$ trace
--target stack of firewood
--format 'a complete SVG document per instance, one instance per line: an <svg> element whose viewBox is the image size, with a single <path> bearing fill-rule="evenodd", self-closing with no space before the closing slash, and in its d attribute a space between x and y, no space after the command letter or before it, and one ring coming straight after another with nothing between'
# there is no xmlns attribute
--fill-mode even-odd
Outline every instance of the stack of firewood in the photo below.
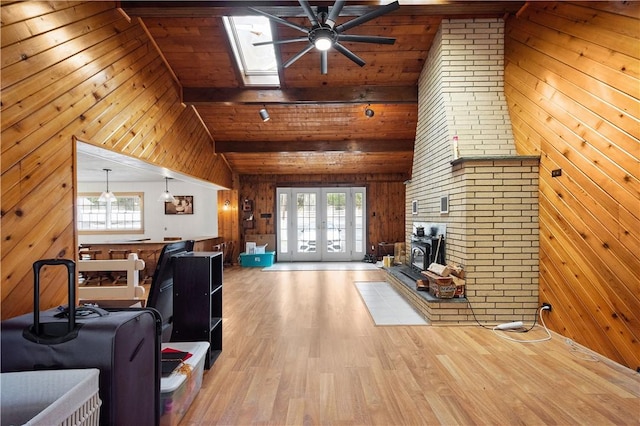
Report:
<svg viewBox="0 0 640 426"><path fill-rule="evenodd" d="M436 263L431 263L426 271L421 272L427 279L427 283L423 280L417 280L416 286L417 290L423 291L427 291L435 297L445 299L457 297L464 297L465 286L464 271L462 267L453 264L443 265Z"/></svg>

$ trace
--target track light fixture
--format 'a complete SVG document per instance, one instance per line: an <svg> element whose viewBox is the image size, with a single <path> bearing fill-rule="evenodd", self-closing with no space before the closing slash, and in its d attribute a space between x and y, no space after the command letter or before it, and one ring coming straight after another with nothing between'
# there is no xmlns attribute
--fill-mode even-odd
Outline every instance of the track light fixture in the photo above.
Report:
<svg viewBox="0 0 640 426"><path fill-rule="evenodd" d="M106 191L102 192L99 198L99 201L102 202L112 201L116 200L116 195L115 197L114 193L109 190L109 172L113 170L109 169L105 168L106 169L102 169L106 172Z"/></svg>
<svg viewBox="0 0 640 426"><path fill-rule="evenodd" d="M173 202L175 201L175 197L169 192L168 185L168 180L173 178L165 177L165 190L160 196L158 200L158 201L165 202Z"/></svg>
<svg viewBox="0 0 640 426"><path fill-rule="evenodd" d="M267 110L266 111L266 107L263 107L259 112L259 114L261 118L263 121L264 122L268 121L270 118L270 116Z"/></svg>
<svg viewBox="0 0 640 426"><path fill-rule="evenodd" d="M370 118L374 116L375 112L374 110L370 108L370 103L365 109L365 111L364 112L367 117Z"/></svg>

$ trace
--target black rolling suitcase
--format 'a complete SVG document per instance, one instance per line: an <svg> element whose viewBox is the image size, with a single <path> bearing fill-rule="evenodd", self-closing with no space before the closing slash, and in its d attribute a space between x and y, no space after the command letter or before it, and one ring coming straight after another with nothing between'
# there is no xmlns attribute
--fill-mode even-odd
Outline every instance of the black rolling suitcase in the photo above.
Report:
<svg viewBox="0 0 640 426"><path fill-rule="evenodd" d="M161 335L161 318L157 311L151 308L103 309L75 307L75 262L64 259L37 260L34 265L34 313L5 320L0 325L1 372L10 372L49 369L99 368L99 394L102 404L100 411L100 425L158 425L160 416ZM55 309L39 312L39 270L46 265L63 265L67 267L69 284L69 308L65 310Z"/></svg>

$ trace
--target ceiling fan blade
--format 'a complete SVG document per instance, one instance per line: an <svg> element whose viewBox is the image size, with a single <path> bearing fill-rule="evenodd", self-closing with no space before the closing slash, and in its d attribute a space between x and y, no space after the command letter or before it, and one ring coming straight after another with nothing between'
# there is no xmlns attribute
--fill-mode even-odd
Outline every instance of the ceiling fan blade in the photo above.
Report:
<svg viewBox="0 0 640 426"><path fill-rule="evenodd" d="M303 9L306 14L312 25L313 26L317 26L319 23L316 15L313 11L307 0L299 0L299 4Z"/></svg>
<svg viewBox="0 0 640 426"><path fill-rule="evenodd" d="M352 52L348 49L337 42L336 41L333 45L333 46L337 51L341 53L361 67L365 65L365 61Z"/></svg>
<svg viewBox="0 0 640 426"><path fill-rule="evenodd" d="M310 42L309 45L288 60L283 64L283 68L286 68L293 64L296 61L305 54L314 48L314 45Z"/></svg>
<svg viewBox="0 0 640 426"><path fill-rule="evenodd" d="M341 11L344 6L345 2L344 0L336 0L336 1L331 9L328 17L326 21L326 24L330 26L329 27L333 29Z"/></svg>
<svg viewBox="0 0 640 426"><path fill-rule="evenodd" d="M398 1L394 1L394 2L378 8L359 17L355 18L340 25L335 28L335 31L339 33L376 18L390 12L398 9L399 5Z"/></svg>
<svg viewBox="0 0 640 426"><path fill-rule="evenodd" d="M306 41L308 42L310 38L306 37L301 37L301 38L282 40L277 40L267 41L254 43L251 45L256 46L260 46L267 45L271 44L276 45L291 43Z"/></svg>
<svg viewBox="0 0 640 426"><path fill-rule="evenodd" d="M298 30L304 33L308 33L308 29L291 22L279 17L260 10L252 7L248 7L248 9L263 16L264 16L273 21L290 27Z"/></svg>
<svg viewBox="0 0 640 426"><path fill-rule="evenodd" d="M367 43L386 44L391 45L395 43L395 38L384 37L376 36L358 35L354 35L338 34L338 40L344 42L358 42Z"/></svg>
<svg viewBox="0 0 640 426"><path fill-rule="evenodd" d="M326 75L328 72L328 51L321 51L321 74Z"/></svg>

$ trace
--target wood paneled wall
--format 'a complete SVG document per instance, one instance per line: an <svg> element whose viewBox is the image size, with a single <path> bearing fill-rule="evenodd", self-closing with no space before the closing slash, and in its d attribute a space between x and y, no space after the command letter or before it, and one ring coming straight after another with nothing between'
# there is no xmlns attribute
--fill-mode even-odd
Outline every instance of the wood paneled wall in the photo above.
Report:
<svg viewBox="0 0 640 426"><path fill-rule="evenodd" d="M640 2L530 2L521 14L508 20L505 41L506 53L505 86L518 153L541 155L540 174L540 301L552 303L553 310L548 316L547 324L556 331L616 361L635 369L640 366L640 83ZM552 178L551 171L562 170L562 176Z"/></svg>
<svg viewBox="0 0 640 426"><path fill-rule="evenodd" d="M371 245L377 246L378 242L404 242L405 189L404 182L408 177L404 174L359 175L337 174L317 175L240 175L239 200L249 199L254 201L254 208L256 220L255 228L241 231L241 244L244 244L245 235L254 234L276 234L277 224L274 219L264 219L260 218L261 213L276 213L276 187L321 187L344 186L363 186L367 188L368 237L368 248L367 252L371 252Z"/></svg>
<svg viewBox="0 0 640 426"><path fill-rule="evenodd" d="M74 183L74 138L200 178L227 187L231 186L231 172L221 156L215 154L213 141L192 109L181 104L178 87L140 25L124 18L111 2L2 2L1 102L1 203L2 319L32 310L33 261L44 258L75 258L77 252L74 219L75 192ZM67 302L66 274L59 267L43 271L41 309Z"/></svg>
<svg viewBox="0 0 640 426"><path fill-rule="evenodd" d="M218 220L218 235L224 242L231 242L231 253L230 258L235 262L242 250L239 243L240 235L240 218L239 214L240 206L238 199L238 190L233 189L229 190L222 190L218 191L218 200L217 204Z"/></svg>

